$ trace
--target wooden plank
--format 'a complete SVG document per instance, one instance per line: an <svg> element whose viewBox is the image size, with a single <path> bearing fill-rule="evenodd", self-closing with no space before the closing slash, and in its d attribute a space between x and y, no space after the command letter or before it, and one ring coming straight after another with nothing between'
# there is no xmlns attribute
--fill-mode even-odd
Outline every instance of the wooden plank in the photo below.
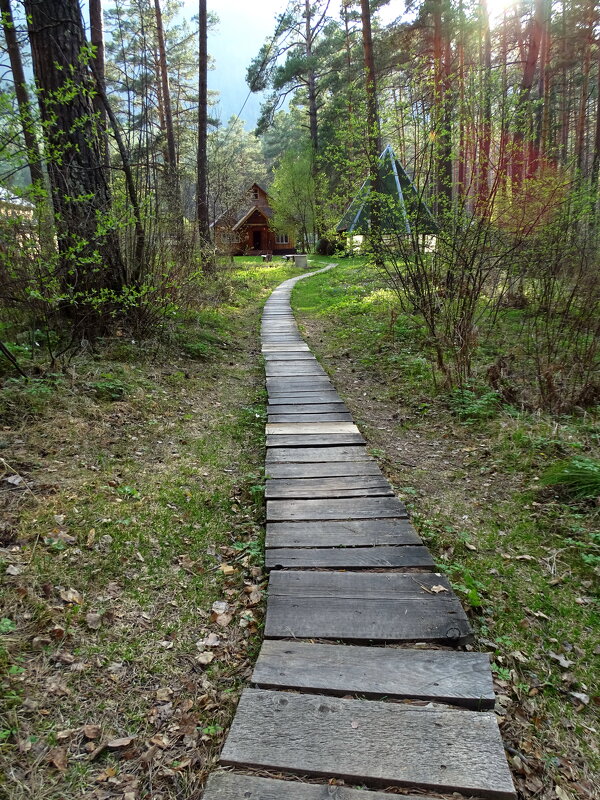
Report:
<svg viewBox="0 0 600 800"><path fill-rule="evenodd" d="M470 653L444 650L415 650L403 648L371 647L264 640L252 677L253 684L265 688L286 688L319 691L341 695L352 693L373 697L384 696L395 698L423 699L459 705L476 710L492 709L496 703L488 654L474 652Z"/></svg>
<svg viewBox="0 0 600 800"><path fill-rule="evenodd" d="M334 500L272 500L267 502L267 521L333 520L386 518L393 517L407 517L405 505L395 497L380 497L378 498L354 498Z"/></svg>
<svg viewBox="0 0 600 800"><path fill-rule="evenodd" d="M367 497L366 490L376 490L385 495L394 495L390 485L382 475L358 475L354 476L333 476L314 478L270 479L266 481L265 499L290 498L308 498L331 497L330 492L340 491L344 492L348 491L357 492L364 491ZM319 492L328 492L320 496ZM344 496L357 496L355 495L340 495Z"/></svg>
<svg viewBox="0 0 600 800"><path fill-rule="evenodd" d="M414 528L407 519L384 519L382 520L360 520L317 522L296 522L268 523L266 527L266 548L295 547L344 547L390 545L412 545L423 544Z"/></svg>
<svg viewBox="0 0 600 800"><path fill-rule="evenodd" d="M349 413L346 407L340 399L338 402L315 403L288 404L284 403L269 403L267 407L267 413L288 414L304 414L308 415L315 414L340 413Z"/></svg>
<svg viewBox="0 0 600 800"><path fill-rule="evenodd" d="M332 385L328 378L324 377L308 377L304 378L266 378L266 387L270 395L284 394L317 393L321 391L333 391Z"/></svg>
<svg viewBox="0 0 600 800"><path fill-rule="evenodd" d="M302 423L298 422L279 424L266 424L266 434L311 434L324 433L328 434L335 433L359 433L358 428L353 423L343 422L317 422L310 423Z"/></svg>
<svg viewBox="0 0 600 800"><path fill-rule="evenodd" d="M284 395L269 396L268 406L282 405L286 406L295 405L324 405L338 404L343 405L343 402L335 390L332 388L326 391L306 393L290 392Z"/></svg>
<svg viewBox="0 0 600 800"><path fill-rule="evenodd" d="M265 630L265 636L273 638L317 638L354 641L414 642L436 642L442 644L463 644L471 640L470 628L464 611L445 578L441 575L420 573L416 575L401 573L353 572L275 571L270 573L269 592ZM443 586L447 591L432 593L431 586Z"/></svg>
<svg viewBox="0 0 600 800"><path fill-rule="evenodd" d="M278 353L282 354L295 352L302 353L310 352L310 348L303 341L298 343L292 344L263 343L261 347L261 351L263 354Z"/></svg>
<svg viewBox="0 0 600 800"><path fill-rule="evenodd" d="M292 413L284 414L268 414L267 419L268 423L309 422L322 422L345 421L353 421L349 412L331 412L333 413L313 414Z"/></svg>
<svg viewBox="0 0 600 800"><path fill-rule="evenodd" d="M415 787L438 792L460 792L498 800L514 800L516 796L494 713L444 709L416 708L404 705L366 700L344 699L247 688L242 694L232 726L221 755L221 763L239 767L246 766L329 778L334 777L375 786Z"/></svg>
<svg viewBox="0 0 600 800"><path fill-rule="evenodd" d="M368 455L365 446L351 446L313 447L296 448L292 447L272 447L267 452L266 457L267 473L270 464L295 462L300 463L322 462L329 461L369 461L373 459Z"/></svg>
<svg viewBox="0 0 600 800"><path fill-rule="evenodd" d="M394 495L393 490L387 485L380 483L372 487L354 488L316 488L288 489L274 490L270 488L265 496L268 501L274 499L283 500L320 499L336 499L374 497L389 497Z"/></svg>
<svg viewBox="0 0 600 800"><path fill-rule="evenodd" d="M420 546L384 546L368 547L304 548L269 548L266 552L265 564L268 569L285 568L307 569L324 568L332 569L429 568L434 568L434 561L426 547Z"/></svg>
<svg viewBox="0 0 600 800"><path fill-rule="evenodd" d="M280 780L230 772L214 772L209 776L203 795L203 800L390 800L390 795L386 793L361 790L327 784L318 784L302 783L297 780ZM434 800L422 795L416 796L402 795L402 800Z"/></svg>
<svg viewBox="0 0 600 800"><path fill-rule="evenodd" d="M370 460L362 461L338 461L311 463L271 463L267 472L267 477L275 479L294 478L340 477L347 476L381 476L381 472L375 461Z"/></svg>
<svg viewBox="0 0 600 800"><path fill-rule="evenodd" d="M309 351L296 351L294 352L282 352L278 353L268 352L262 354L266 363L278 362L301 361L311 362L316 361L315 356Z"/></svg>
<svg viewBox="0 0 600 800"><path fill-rule="evenodd" d="M318 376L326 376L325 370L315 361L306 361L267 362L265 365L265 372L267 377L283 377Z"/></svg>
<svg viewBox="0 0 600 800"><path fill-rule="evenodd" d="M279 387L290 388L295 388L302 387L306 385L323 385L327 384L331 385L331 382L326 375L318 375L316 376L266 377L266 384L267 388L275 388Z"/></svg>
<svg viewBox="0 0 600 800"><path fill-rule="evenodd" d="M365 441L360 433L347 432L349 433L313 434L268 434L266 438L266 444L267 448L294 447L318 447L365 444Z"/></svg>

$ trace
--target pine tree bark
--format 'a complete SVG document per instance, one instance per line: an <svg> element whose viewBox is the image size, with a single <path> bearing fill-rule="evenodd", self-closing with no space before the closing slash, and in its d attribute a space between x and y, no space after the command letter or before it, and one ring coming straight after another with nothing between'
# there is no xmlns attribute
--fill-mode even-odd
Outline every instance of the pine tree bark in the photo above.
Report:
<svg viewBox="0 0 600 800"><path fill-rule="evenodd" d="M443 0L434 0L432 9L433 25L434 87L435 144L435 155L437 198L437 210L439 217L452 206L452 143L451 132L452 116L450 104L449 75L451 59L450 42L442 11Z"/></svg>
<svg viewBox="0 0 600 800"><path fill-rule="evenodd" d="M544 4L544 0L535 0L534 15L532 19L526 58L515 111L515 129L513 139L513 153L512 176L517 187L523 182L525 163L525 145L526 139L532 127L532 114L530 98L536 72L542 37Z"/></svg>
<svg viewBox="0 0 600 800"><path fill-rule="evenodd" d="M318 152L319 139L318 132L317 107L317 95L315 71L310 65L312 57L313 32L311 24L311 11L310 0L305 0L305 21L306 55L309 63L309 68L307 76L307 88L309 112L309 124L310 136L315 154Z"/></svg>
<svg viewBox="0 0 600 800"><path fill-rule="evenodd" d="M175 216L178 224L182 221L182 214L177 162L177 151L173 120L170 88L169 82L164 29L160 0L154 0L157 35L160 77L160 84L162 96L165 128L167 143L167 179Z"/></svg>
<svg viewBox="0 0 600 800"><path fill-rule="evenodd" d="M367 111L368 137L368 154L371 170L377 172L377 161L382 148L377 99L377 83L373 51L371 20L369 0L361 0L362 41L366 76Z"/></svg>
<svg viewBox="0 0 600 800"><path fill-rule="evenodd" d="M491 76L492 66L491 37L488 12L486 0L480 0L480 8L483 42L483 66L481 93L481 118L478 153L477 178L477 202L476 207L479 214L484 215L488 214L490 157L492 133Z"/></svg>
<svg viewBox="0 0 600 800"><path fill-rule="evenodd" d="M586 123L590 73L591 67L591 48L593 37L595 0L590 0L587 9L587 28L584 36L583 47L583 61L581 77L581 85L576 127L575 153L577 169L580 175L585 176L586 170Z"/></svg>
<svg viewBox="0 0 600 800"><path fill-rule="evenodd" d="M0 12L2 16L2 24L14 82L21 126L25 143L32 184L43 186L43 180L42 159L37 139L34 130L34 123L24 70L11 7L10 0L0 0Z"/></svg>
<svg viewBox="0 0 600 800"><path fill-rule="evenodd" d="M95 84L87 62L87 53L83 22L78 0L25 0L34 74L38 89L38 100L45 133L48 156L47 166L52 195L60 260L59 276L63 285L72 292L93 292L104 289L120 290L127 279L116 232L111 223L111 198L102 160L102 147L97 135L92 98ZM83 296L79 302L85 307L86 300Z"/></svg>
<svg viewBox="0 0 600 800"><path fill-rule="evenodd" d="M599 188L598 183L600 172L600 46L597 52L597 91L596 114L596 119L594 145L590 179L594 194L597 198Z"/></svg>
<svg viewBox="0 0 600 800"><path fill-rule="evenodd" d="M199 0L199 92L197 170L197 222L201 244L209 243L210 237L208 199L207 185L208 179L207 149L208 109L207 74L208 68L207 35L207 7L206 0Z"/></svg>
<svg viewBox="0 0 600 800"><path fill-rule="evenodd" d="M103 19L102 4L101 0L89 0L90 34L90 42L94 49L93 63L96 80L102 91L106 92L105 73L105 53ZM104 149L103 160L107 167L109 166L109 156L107 122L106 112L104 103L98 92L93 99L94 107L96 111L102 144Z"/></svg>

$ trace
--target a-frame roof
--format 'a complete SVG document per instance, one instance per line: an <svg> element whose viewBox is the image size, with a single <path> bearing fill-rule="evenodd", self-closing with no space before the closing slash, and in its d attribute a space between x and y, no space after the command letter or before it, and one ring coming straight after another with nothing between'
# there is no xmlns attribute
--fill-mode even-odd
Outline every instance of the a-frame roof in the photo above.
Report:
<svg viewBox="0 0 600 800"><path fill-rule="evenodd" d="M390 145L384 149L378 161L378 171L376 191L382 198L379 214L379 225L382 232L409 235L412 233L429 234L438 232L438 226L431 212L421 198L416 188L397 159ZM371 212L371 183L368 179L363 184L359 192L346 211L337 228L338 232L365 234L369 232Z"/></svg>

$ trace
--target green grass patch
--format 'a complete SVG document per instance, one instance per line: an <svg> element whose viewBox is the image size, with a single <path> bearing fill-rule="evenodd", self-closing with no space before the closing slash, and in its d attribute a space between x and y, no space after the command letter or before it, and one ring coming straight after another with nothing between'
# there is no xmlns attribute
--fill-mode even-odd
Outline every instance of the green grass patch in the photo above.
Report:
<svg viewBox="0 0 600 800"><path fill-rule="evenodd" d="M507 403L486 383L486 368L508 349L521 328L524 311L507 311L494 336L476 349L472 384L451 394L436 385L427 338L417 321L396 304L373 269L358 261L340 261L335 270L296 285L292 301L312 347L329 373L379 461L411 513L414 524L432 552L440 569L446 572L470 616L479 648L490 653L493 662L500 722L505 741L527 758L528 768L547 786L560 786L575 798L578 780L591 796L600 788L600 760L593 741L600 692L599 601L600 552L597 469L600 462L599 418L597 413L556 416L519 409ZM529 797L523 772L514 772L520 790ZM574 772L568 779L561 768L566 762Z"/></svg>

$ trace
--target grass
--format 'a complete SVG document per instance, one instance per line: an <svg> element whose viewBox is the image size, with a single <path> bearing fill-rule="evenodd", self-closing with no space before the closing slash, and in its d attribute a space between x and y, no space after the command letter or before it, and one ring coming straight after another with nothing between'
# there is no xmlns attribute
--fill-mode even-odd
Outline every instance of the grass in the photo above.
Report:
<svg viewBox="0 0 600 800"><path fill-rule="evenodd" d="M0 502L2 509L0 567L4 583L0 612L1 711L0 716L0 794L12 800L34 796L38 800L95 797L107 790L116 796L195 797L213 763L258 646L262 624L263 446L265 400L258 342L260 308L272 288L298 271L240 259L223 279L215 301L177 321L166 340L137 343L120 336L104 342L95 354L79 354L63 371L27 383L7 377L0 391Z"/></svg>
<svg viewBox="0 0 600 800"><path fill-rule="evenodd" d="M479 379L463 391L447 394L437 390L425 340L417 320L402 312L378 276L359 260L342 260L336 269L295 287L292 300L309 341L346 401L369 444L411 512L415 524L442 569L449 576L470 615L479 647L491 654L498 697L497 713L518 788L525 798L593 798L600 792L600 756L597 746L600 661L598 587L600 564L599 514L597 504L559 490L555 477L566 474L564 464L586 465L586 481L578 477L577 487L585 485L588 498L597 494L588 464L597 465L600 454L598 414L558 417L523 412L505 404ZM484 375L486 366L496 355L491 342L476 355L475 375ZM511 338L507 328L502 346Z"/></svg>

